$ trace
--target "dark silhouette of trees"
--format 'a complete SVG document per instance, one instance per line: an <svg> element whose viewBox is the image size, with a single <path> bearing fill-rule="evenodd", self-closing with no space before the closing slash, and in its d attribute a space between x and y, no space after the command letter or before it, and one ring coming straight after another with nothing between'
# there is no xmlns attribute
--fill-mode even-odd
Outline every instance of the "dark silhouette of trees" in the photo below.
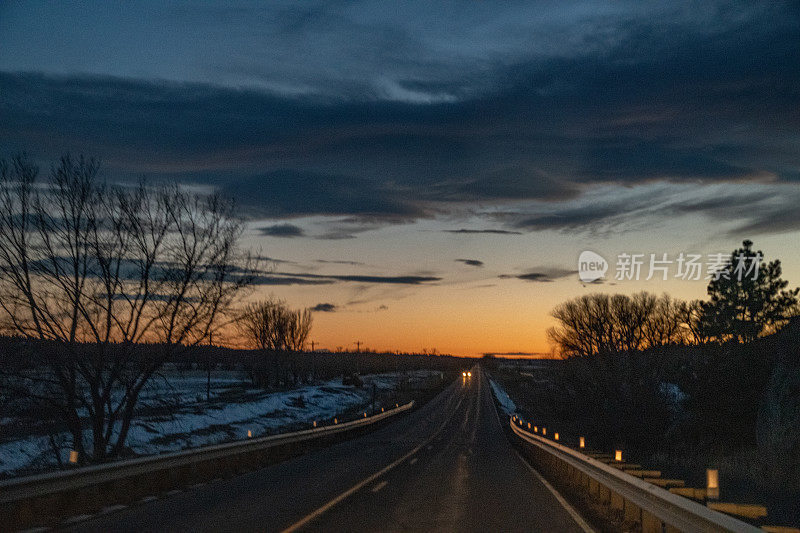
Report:
<svg viewBox="0 0 800 533"><path fill-rule="evenodd" d="M721 341L732 339L742 342L750 342L762 334L773 332L782 326L797 309L799 288L787 290L788 281L782 279L782 270L780 260L774 260L768 263L762 263L763 255L761 251L753 251L751 240L745 240L742 247L731 253L730 262L720 273L719 277L710 281L707 291L710 298L704 308L707 319L710 335Z"/></svg>
<svg viewBox="0 0 800 533"><path fill-rule="evenodd" d="M244 334L251 343L261 350L280 352L293 352L302 351L310 333L313 320L311 312L307 309L303 310L292 310L281 300L270 299L248 305L239 318L239 324Z"/></svg>
<svg viewBox="0 0 800 533"><path fill-rule="evenodd" d="M557 306L550 314L558 321L558 325L548 330L548 337L554 342L562 356L568 358L587 358L634 351L652 347L680 343L686 339L687 329L684 321L687 312L685 303L673 299L666 294L658 297L644 291L631 296L623 295L591 294L572 299Z"/></svg>
<svg viewBox="0 0 800 533"><path fill-rule="evenodd" d="M216 196L199 197L173 186L120 188L105 185L98 179L99 164L91 158L63 156L46 181L38 178L39 170L22 155L0 163L0 325L6 334L42 341L28 366L17 366L2 386L47 406L66 423L81 462L102 461L122 453L141 391L165 362L182 349L204 343L228 322L226 315L236 297L252 280L250 260L236 247L243 225L233 217L232 205ZM136 349L142 343L150 344L147 350Z"/></svg>
<svg viewBox="0 0 800 533"><path fill-rule="evenodd" d="M312 315L310 310L292 310L281 300L270 299L248 305L238 318L239 328L246 339L264 354L263 360L254 368L253 379L256 384L265 386L271 383L281 386L296 384L300 381L313 379L314 369L308 374L307 369L303 369L298 360L310 333L312 324Z"/></svg>

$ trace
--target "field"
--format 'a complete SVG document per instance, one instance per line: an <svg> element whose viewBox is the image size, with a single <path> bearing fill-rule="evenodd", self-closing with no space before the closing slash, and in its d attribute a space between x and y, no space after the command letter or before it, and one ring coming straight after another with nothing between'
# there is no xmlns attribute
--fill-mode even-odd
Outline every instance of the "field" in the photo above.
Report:
<svg viewBox="0 0 800 533"><path fill-rule="evenodd" d="M266 391L252 386L245 372L213 370L207 397L207 378L205 372L193 370L182 371L170 366L150 383L142 398L138 414L132 426L128 440L128 455L149 455L246 438L249 430L254 437L308 427L315 421L326 422L336 417L346 418L371 408L374 388L376 410L407 400L423 389L440 384L443 376L440 372L425 370L383 373L361 376L362 386L345 386L340 378L280 391ZM14 412L4 414L0 421L0 476L5 477L49 470L58 466L57 450L63 462L69 453L67 434L56 420L42 420L41 413L17 405Z"/></svg>

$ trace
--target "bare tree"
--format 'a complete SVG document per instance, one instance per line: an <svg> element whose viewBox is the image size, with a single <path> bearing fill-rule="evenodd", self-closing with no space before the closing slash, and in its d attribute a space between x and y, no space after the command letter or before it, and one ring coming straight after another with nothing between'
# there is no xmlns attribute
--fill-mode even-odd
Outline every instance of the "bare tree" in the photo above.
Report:
<svg viewBox="0 0 800 533"><path fill-rule="evenodd" d="M651 347L685 342L683 322L685 318L684 304L665 295L657 297L644 291L631 296L621 295L591 294L570 300L559 305L550 313L558 322L558 326L548 329L548 337L558 348L562 356L585 358L633 351Z"/></svg>
<svg viewBox="0 0 800 533"><path fill-rule="evenodd" d="M292 310L281 300L270 299L250 304L239 317L238 323L241 331L249 342L267 355L272 363L272 370L266 365L267 361L263 361L258 365L256 381L267 385L270 381L270 373L278 385L285 385L307 379L307 375L301 377L296 353L302 351L311 330L312 315L309 310Z"/></svg>
<svg viewBox="0 0 800 533"><path fill-rule="evenodd" d="M248 305L239 318L239 324L242 331L249 341L259 349L277 352L290 352L302 350L310 333L313 319L310 310L292 310L281 300L270 299Z"/></svg>
<svg viewBox="0 0 800 533"><path fill-rule="evenodd" d="M226 316L236 296L253 281L251 261L236 246L243 226L233 216L232 205L215 196L197 197L174 186L147 188L143 182L131 189L106 187L98 178L99 165L94 159L63 157L44 183L37 183L38 169L21 156L0 164L0 321L5 331L22 337L46 342L39 351L46 373L30 367L5 381L19 393L51 406L66 422L82 461L101 461L122 454L141 391L157 371L178 351L202 343L230 322ZM142 342L152 345L147 351L141 349Z"/></svg>

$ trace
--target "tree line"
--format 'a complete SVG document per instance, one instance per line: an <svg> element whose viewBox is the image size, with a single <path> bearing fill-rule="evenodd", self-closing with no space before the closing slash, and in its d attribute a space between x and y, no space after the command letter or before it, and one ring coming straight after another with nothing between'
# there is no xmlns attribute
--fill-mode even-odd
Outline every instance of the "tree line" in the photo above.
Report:
<svg viewBox="0 0 800 533"><path fill-rule="evenodd" d="M709 299L688 302L672 298L666 294L658 296L643 291L633 295L595 293L579 297L558 305L551 313L558 324L548 330L548 336L563 357L592 358L668 345L737 342L749 342L765 334L777 331L793 316L800 314L798 303L799 288L787 289L788 282L783 279L780 261L776 259L761 266L757 276L741 276L735 271L741 258L752 262L763 257L762 251L753 251L752 241L745 240L742 247L732 252L730 262L707 287Z"/></svg>
<svg viewBox="0 0 800 533"><path fill-rule="evenodd" d="M596 447L626 449L644 459L656 457L679 463L694 453L701 461L720 453L730 456L738 452L757 461L762 474L750 481L769 489L769 485L800 487L800 399L797 394L800 379L800 313L797 289L789 289L778 259L762 264L758 278L736 276L736 258L762 256L748 240L731 254L731 265L707 286L708 299L688 302L642 292L631 295L590 294L559 305L551 312L557 323L548 333L562 358L544 386L529 386L521 380L519 386L538 412L531 414L543 423L558 424L565 434L585 435Z"/></svg>

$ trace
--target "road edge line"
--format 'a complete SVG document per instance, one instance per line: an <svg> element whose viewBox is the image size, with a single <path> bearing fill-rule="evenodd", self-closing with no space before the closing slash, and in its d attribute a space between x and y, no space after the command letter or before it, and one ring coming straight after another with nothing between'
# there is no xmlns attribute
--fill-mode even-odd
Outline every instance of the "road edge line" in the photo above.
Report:
<svg viewBox="0 0 800 533"><path fill-rule="evenodd" d="M586 533L597 533L597 530L592 527L578 512L526 459L512 446L512 450L522 462L534 475L551 493L559 503L568 513L582 530ZM494 400L494 392L490 383L487 383L489 387L489 391L493 399L492 403L498 423L502 426L496 403ZM485 378L489 380L487 371Z"/></svg>
<svg viewBox="0 0 800 533"><path fill-rule="evenodd" d="M585 533L597 533L597 530L592 527L578 512L529 462L516 450L513 451L534 475L552 494L556 499Z"/></svg>

